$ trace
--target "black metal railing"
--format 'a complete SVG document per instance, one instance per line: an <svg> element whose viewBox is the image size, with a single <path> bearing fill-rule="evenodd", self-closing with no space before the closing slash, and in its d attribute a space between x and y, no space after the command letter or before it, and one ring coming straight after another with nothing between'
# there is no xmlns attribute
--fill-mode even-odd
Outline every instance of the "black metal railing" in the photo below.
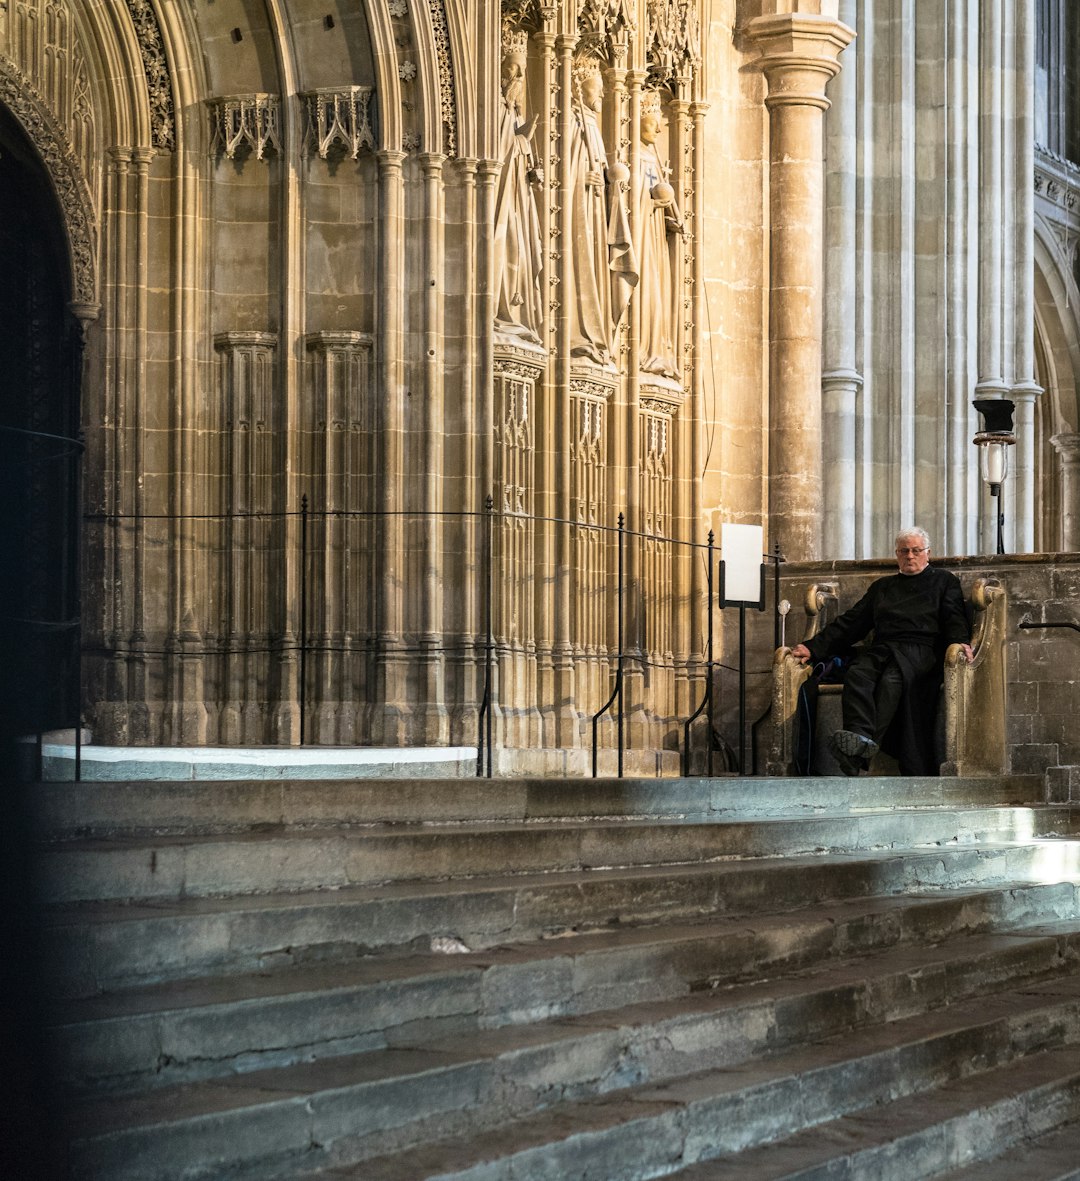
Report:
<svg viewBox="0 0 1080 1181"><path fill-rule="evenodd" d="M147 545L177 544L176 533L183 530L183 545L199 549L220 572L219 600L203 616L214 616L210 630L185 636L177 619L171 628L135 626L128 631L110 625L111 604L104 604L95 639L81 648L94 661L180 660L197 657L222 659L221 700L224 708L229 661L261 657L291 662L299 743L312 741L312 715L329 691L313 663L319 656L366 660L372 668L351 671L361 689L353 702L371 701L374 662L383 658L444 657L475 669L476 679L459 678L459 699L449 703L460 720L474 713L478 776L492 776L496 717L555 709L554 702L527 701L500 682L499 669L516 655L510 621L498 617L496 588L515 578L572 579L567 563L554 574L511 566L508 538L514 530L563 529L565 553L587 536L599 566L586 576L594 590L591 619L607 632L582 644L580 634L559 659L611 676L610 694L594 713L577 702L578 717L591 719L592 775L598 774L600 721L613 716L617 775L623 776L627 746L624 696L628 666L643 675L664 670L690 683L705 682L699 706L684 719L670 717L674 694L687 692L667 680L668 698L652 715L681 732L683 771L689 774L693 724L707 714L706 771L711 774L718 693L713 612L717 548L711 531L705 544L627 528L623 512L613 527L586 521L497 510L490 495L479 512L364 511L314 507L305 493L298 509L209 513L87 513L86 527L101 529L94 551L109 545L121 553L128 544L117 532L140 530ZM436 634L425 635L414 625L423 605L389 647L379 620L390 592L381 584L380 550L385 532L399 528L407 558L436 570L435 579L460 592ZM349 585L357 588L350 619L316 625L328 580L347 558ZM276 590L262 601L263 619L238 626L243 596L235 582L261 573L273 580ZM661 554L669 572L682 562L683 577L676 590L674 582L650 594L640 573L645 553ZM684 639L671 650L653 644L657 618ZM704 642L690 638L701 624L675 625L678 612L704 617ZM518 596L534 602L555 592L530 584ZM636 547L635 581L627 579L630 547ZM627 627L632 594L635 629L628 642ZM296 555L292 582L287 582L290 551ZM705 568L691 576L694 562Z"/></svg>

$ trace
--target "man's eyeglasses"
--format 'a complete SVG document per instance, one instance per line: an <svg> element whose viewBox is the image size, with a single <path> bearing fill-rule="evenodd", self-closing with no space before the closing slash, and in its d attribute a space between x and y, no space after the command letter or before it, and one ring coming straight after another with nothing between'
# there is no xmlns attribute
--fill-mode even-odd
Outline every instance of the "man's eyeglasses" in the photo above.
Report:
<svg viewBox="0 0 1080 1181"><path fill-rule="evenodd" d="M916 556L924 552L925 552L926 547L903 547L901 548L897 548L895 552L897 556L903 556L907 555Z"/></svg>

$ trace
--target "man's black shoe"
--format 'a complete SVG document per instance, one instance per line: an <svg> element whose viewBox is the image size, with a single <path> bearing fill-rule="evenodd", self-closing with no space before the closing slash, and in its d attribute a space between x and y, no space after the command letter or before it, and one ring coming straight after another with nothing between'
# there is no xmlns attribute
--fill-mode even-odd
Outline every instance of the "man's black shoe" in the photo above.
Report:
<svg viewBox="0 0 1080 1181"><path fill-rule="evenodd" d="M837 743L835 734L829 740L828 744L831 755L845 776L858 776L863 768L863 760L846 754Z"/></svg>
<svg viewBox="0 0 1080 1181"><path fill-rule="evenodd" d="M848 730L838 730L832 735L829 745L834 758L845 775L856 776L868 767L869 761L878 750L878 745L871 739Z"/></svg>

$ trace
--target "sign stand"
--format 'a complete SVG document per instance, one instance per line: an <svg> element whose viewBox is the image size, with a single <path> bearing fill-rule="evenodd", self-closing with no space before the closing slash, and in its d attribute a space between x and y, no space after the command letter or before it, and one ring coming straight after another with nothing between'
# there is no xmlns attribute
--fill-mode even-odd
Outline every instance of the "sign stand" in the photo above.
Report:
<svg viewBox="0 0 1080 1181"><path fill-rule="evenodd" d="M765 611L767 562L762 561L763 532L761 526L721 524L721 549L725 556L719 563L719 609L737 605L739 613L739 772L746 774L746 609L752 608L761 612ZM756 598L749 597L756 590Z"/></svg>

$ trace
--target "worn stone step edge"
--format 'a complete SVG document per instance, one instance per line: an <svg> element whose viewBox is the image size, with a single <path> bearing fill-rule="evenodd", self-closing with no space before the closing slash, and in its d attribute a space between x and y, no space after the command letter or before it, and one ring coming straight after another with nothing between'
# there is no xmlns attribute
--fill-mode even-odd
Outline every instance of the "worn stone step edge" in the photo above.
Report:
<svg viewBox="0 0 1080 1181"><path fill-rule="evenodd" d="M491 821L537 821L624 816L729 818L735 815L809 815L834 810L844 813L911 807L1032 805L1047 802L1043 777L1030 775L987 778L914 777L902 779L772 778L537 780L429 780L325 781L131 782L36 785L29 793L39 835L45 840L144 832L166 833L239 831L256 826L309 827L329 824L440 823Z"/></svg>
<svg viewBox="0 0 1080 1181"><path fill-rule="evenodd" d="M1041 1137L1080 1117L1080 1055L1071 1047L1038 1055L1029 1060L946 1083L929 1095L917 1095L818 1125L783 1140L739 1154L726 1154L666 1175L674 1181L723 1181L737 1175L743 1181L832 1181L841 1176L847 1181L918 1181L957 1173L987 1178L991 1159L1030 1139ZM1011 1176L1035 1181L1026 1147Z"/></svg>
<svg viewBox="0 0 1080 1181"><path fill-rule="evenodd" d="M64 996L85 996L141 982L206 975L226 971L262 971L271 966L409 950L462 947L478 952L509 941L568 937L612 927L690 921L717 916L748 916L850 899L951 890L1018 887L1061 878L1039 847L969 846L919 852L842 855L555 875L534 875L441 884L402 884L328 892L186 900L172 904L70 907L45 912L42 933L48 978L62 983ZM1080 898L1080 881L1064 884Z"/></svg>
<svg viewBox="0 0 1080 1181"><path fill-rule="evenodd" d="M795 1071L776 1070L776 1062L638 1089L631 1104L619 1095L539 1113L528 1119L342 1167L302 1173L304 1179L385 1181L512 1181L519 1177L677 1177L682 1181L737 1177L742 1181L783 1176L777 1171L752 1172L751 1158L778 1139L811 1135L806 1129L829 1122L838 1108L850 1122L863 1117L885 1121L887 1136L896 1102L923 1102L932 1120L940 1098L951 1087L969 1082L1009 1094L1024 1063L1023 1047L1010 1042L985 1061L979 1061L980 1044L970 1037L944 1034L898 1046L874 1050L861 1057L813 1063L814 1046L794 1054ZM1059 1091L1072 1092L1080 1078L1080 1060L1073 1040L1060 1047L1033 1049L1042 1085L1035 1090L1040 1101ZM893 1176L880 1171L858 1176L858 1181L913 1181L922 1175L913 1169ZM828 1181L848 1173L827 1172ZM971 1113L978 1124L978 1103ZM297 1176L294 1163L286 1175ZM970 1049L974 1056L957 1057Z"/></svg>
<svg viewBox="0 0 1080 1181"><path fill-rule="evenodd" d="M937 1181L1039 1181L1080 1181L1080 1119L1059 1129L1027 1139L1009 1151L991 1160L979 1160L960 1167L940 1176Z"/></svg>
<svg viewBox="0 0 1080 1181"><path fill-rule="evenodd" d="M526 826L432 830L388 833L373 830L140 839L77 843L51 847L39 857L42 900L52 904L105 899L150 899L337 888L397 881L444 880L498 873L564 872L639 865L673 865L730 858L796 856L824 852L1073 838L1080 830L1080 807L1052 806L1033 809L1004 808L875 814L848 817L699 824L695 822L575 824L540 829ZM1080 868L1080 841L1074 841L1076 862Z"/></svg>
<svg viewBox="0 0 1080 1181"><path fill-rule="evenodd" d="M836 972L855 955L849 970L857 978L872 970L886 971L897 952L925 970L951 960L927 942L966 935L966 941L949 949L958 964L979 956L1007 961L1054 952L1050 961L1026 973L1030 978L1060 970L1067 956L1080 964L1080 917L1029 934L1025 927L1005 935L987 930L987 918L975 919L976 903L970 899L952 911L950 925L920 932L920 919L875 925L856 915L849 924L834 913L814 916L799 948L787 922L772 922L772 932L690 927L670 932L665 941L579 950L572 961L550 946L541 949L555 954L516 963L490 956L468 965L426 962L410 979L408 962L389 963L381 974L362 964L255 977L200 981L185 989L148 989L69 1007L68 1019L53 1026L52 1039L62 1077L76 1092L104 1086L125 1090L174 1084L330 1056L409 1045L453 1033L516 1027L523 1024L621 1010L632 1020L634 1006L671 1002L726 985L751 978L750 996L782 972L811 972L831 965ZM524 992L526 1008L506 1014L506 1002ZM677 961L693 953L694 964L685 971ZM750 943L740 958L736 941ZM584 963L596 961L591 979ZM935 904L921 903L929 914Z"/></svg>
<svg viewBox="0 0 1080 1181"><path fill-rule="evenodd" d="M73 1129L74 1176L104 1181L163 1181L167 1177L223 1177L243 1167L261 1178L295 1174L298 1169L365 1161L356 1175L367 1181L414 1181L431 1176L475 1181L526 1176L617 1177L625 1174L609 1166L614 1155L636 1178L659 1175L676 1165L752 1146L853 1111L932 1087L959 1073L989 1068L1080 1039L1080 1001L1075 982L1067 995L1061 985L1036 986L841 1035L740 1066L623 1088L593 1098L590 1090L547 1089L550 1106L515 1118L512 1101L521 1074L499 1081L476 1071L437 1070L425 1077L419 1093L415 1075L399 1088L381 1081L373 1092L350 1059L274 1072L272 1080L253 1077L230 1084L171 1089L110 1107L84 1107L79 1121L92 1135ZM493 1089L503 1096L502 1104L482 1104ZM542 1061L535 1082L544 1084ZM1069 1061L1080 1070L1074 1050Z"/></svg>

